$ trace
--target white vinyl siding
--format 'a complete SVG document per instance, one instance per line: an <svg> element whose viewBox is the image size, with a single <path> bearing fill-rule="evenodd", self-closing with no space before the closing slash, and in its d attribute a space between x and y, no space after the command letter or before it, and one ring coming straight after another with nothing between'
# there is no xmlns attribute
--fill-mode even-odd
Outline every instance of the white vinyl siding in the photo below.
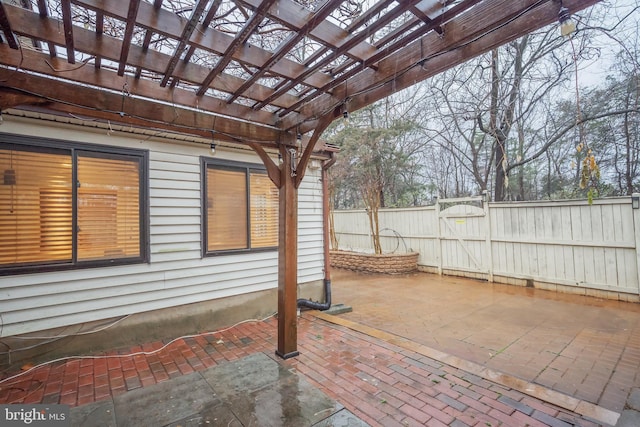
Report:
<svg viewBox="0 0 640 427"><path fill-rule="evenodd" d="M298 222L298 283L305 283L323 279L324 273L323 230L323 206L321 173L320 169L309 169L299 189L298 200L299 217Z"/></svg>
<svg viewBox="0 0 640 427"><path fill-rule="evenodd" d="M124 133L95 130L23 119L4 119L3 132L149 150L150 263L47 273L0 276L0 292L1 336L8 336L209 300L252 292L277 288L278 267L277 250L225 255L201 258L200 156L211 156L209 145L153 139ZM319 170L309 170L299 190L299 279L302 283L323 279L322 220L322 190ZM229 152L219 149L215 157L260 164L260 159L251 152Z"/></svg>

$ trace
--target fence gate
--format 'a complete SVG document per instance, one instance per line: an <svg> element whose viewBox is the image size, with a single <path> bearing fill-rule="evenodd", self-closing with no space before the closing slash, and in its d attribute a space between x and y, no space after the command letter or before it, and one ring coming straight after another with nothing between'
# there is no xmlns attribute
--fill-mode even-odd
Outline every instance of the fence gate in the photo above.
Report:
<svg viewBox="0 0 640 427"><path fill-rule="evenodd" d="M438 268L440 274L448 270L463 271L471 273L478 273L490 281L493 281L490 230L490 223L488 213L488 205L482 196L477 197L446 199L438 199L436 206L436 211L438 219L436 250L438 251Z"/></svg>

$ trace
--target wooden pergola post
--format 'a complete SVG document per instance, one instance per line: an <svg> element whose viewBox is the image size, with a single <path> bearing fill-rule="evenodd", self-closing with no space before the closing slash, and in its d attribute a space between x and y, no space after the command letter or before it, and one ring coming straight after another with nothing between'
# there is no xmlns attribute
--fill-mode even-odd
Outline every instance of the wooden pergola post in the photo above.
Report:
<svg viewBox="0 0 640 427"><path fill-rule="evenodd" d="M280 153L283 160L280 169L279 208L279 237L278 260L278 342L276 354L285 359L298 356L297 345L297 240L298 204L297 189L295 185L297 161L291 154L297 152L293 148L286 146L280 146Z"/></svg>
<svg viewBox="0 0 640 427"><path fill-rule="evenodd" d="M298 247L298 190L303 178L312 153L320 136L337 115L332 112L320 118L311 137L304 148L302 155L298 160L298 149L292 142L294 137L290 133L282 132L282 139L279 145L279 151L282 161L279 166L275 164L260 144L250 142L249 144L259 156L265 165L269 177L279 190L279 227L278 260L278 340L276 354L285 359L299 355L297 348L297 269Z"/></svg>

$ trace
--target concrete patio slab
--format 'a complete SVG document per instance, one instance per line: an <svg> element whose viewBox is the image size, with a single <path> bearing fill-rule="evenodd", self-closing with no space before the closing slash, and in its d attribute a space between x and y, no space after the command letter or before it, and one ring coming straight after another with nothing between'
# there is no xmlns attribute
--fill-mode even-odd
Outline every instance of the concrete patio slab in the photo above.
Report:
<svg viewBox="0 0 640 427"><path fill-rule="evenodd" d="M71 420L71 425L79 427L93 427L97 426L110 427L117 427L113 400L109 399L73 408L70 412Z"/></svg>
<svg viewBox="0 0 640 427"><path fill-rule="evenodd" d="M165 426L206 412L210 412L212 408L217 408L223 406L223 402L208 385L199 372L196 372L143 388L138 388L113 398L117 427L160 426ZM233 418L225 421L230 422Z"/></svg>
<svg viewBox="0 0 640 427"><path fill-rule="evenodd" d="M146 387L134 389L107 400L77 407L71 410L72 426L154 427L171 426L180 427L211 425L228 426L336 426L343 425L364 427L368 425L301 377L262 353L256 353L246 357Z"/></svg>

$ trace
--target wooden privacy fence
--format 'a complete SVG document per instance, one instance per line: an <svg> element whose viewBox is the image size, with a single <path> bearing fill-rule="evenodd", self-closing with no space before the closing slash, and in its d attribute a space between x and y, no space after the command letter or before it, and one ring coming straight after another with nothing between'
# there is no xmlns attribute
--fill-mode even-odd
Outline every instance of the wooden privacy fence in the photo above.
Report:
<svg viewBox="0 0 640 427"><path fill-rule="evenodd" d="M383 252L398 252L415 251L419 253L418 266L423 271L479 278L499 282L537 287L638 302L639 293L640 217L636 195L632 196L595 200L590 206L586 200L487 203L482 197L451 199L439 199L435 206L397 209L381 209L379 215ZM333 212L334 228L340 250L371 252L372 247L366 210L341 210Z"/></svg>

